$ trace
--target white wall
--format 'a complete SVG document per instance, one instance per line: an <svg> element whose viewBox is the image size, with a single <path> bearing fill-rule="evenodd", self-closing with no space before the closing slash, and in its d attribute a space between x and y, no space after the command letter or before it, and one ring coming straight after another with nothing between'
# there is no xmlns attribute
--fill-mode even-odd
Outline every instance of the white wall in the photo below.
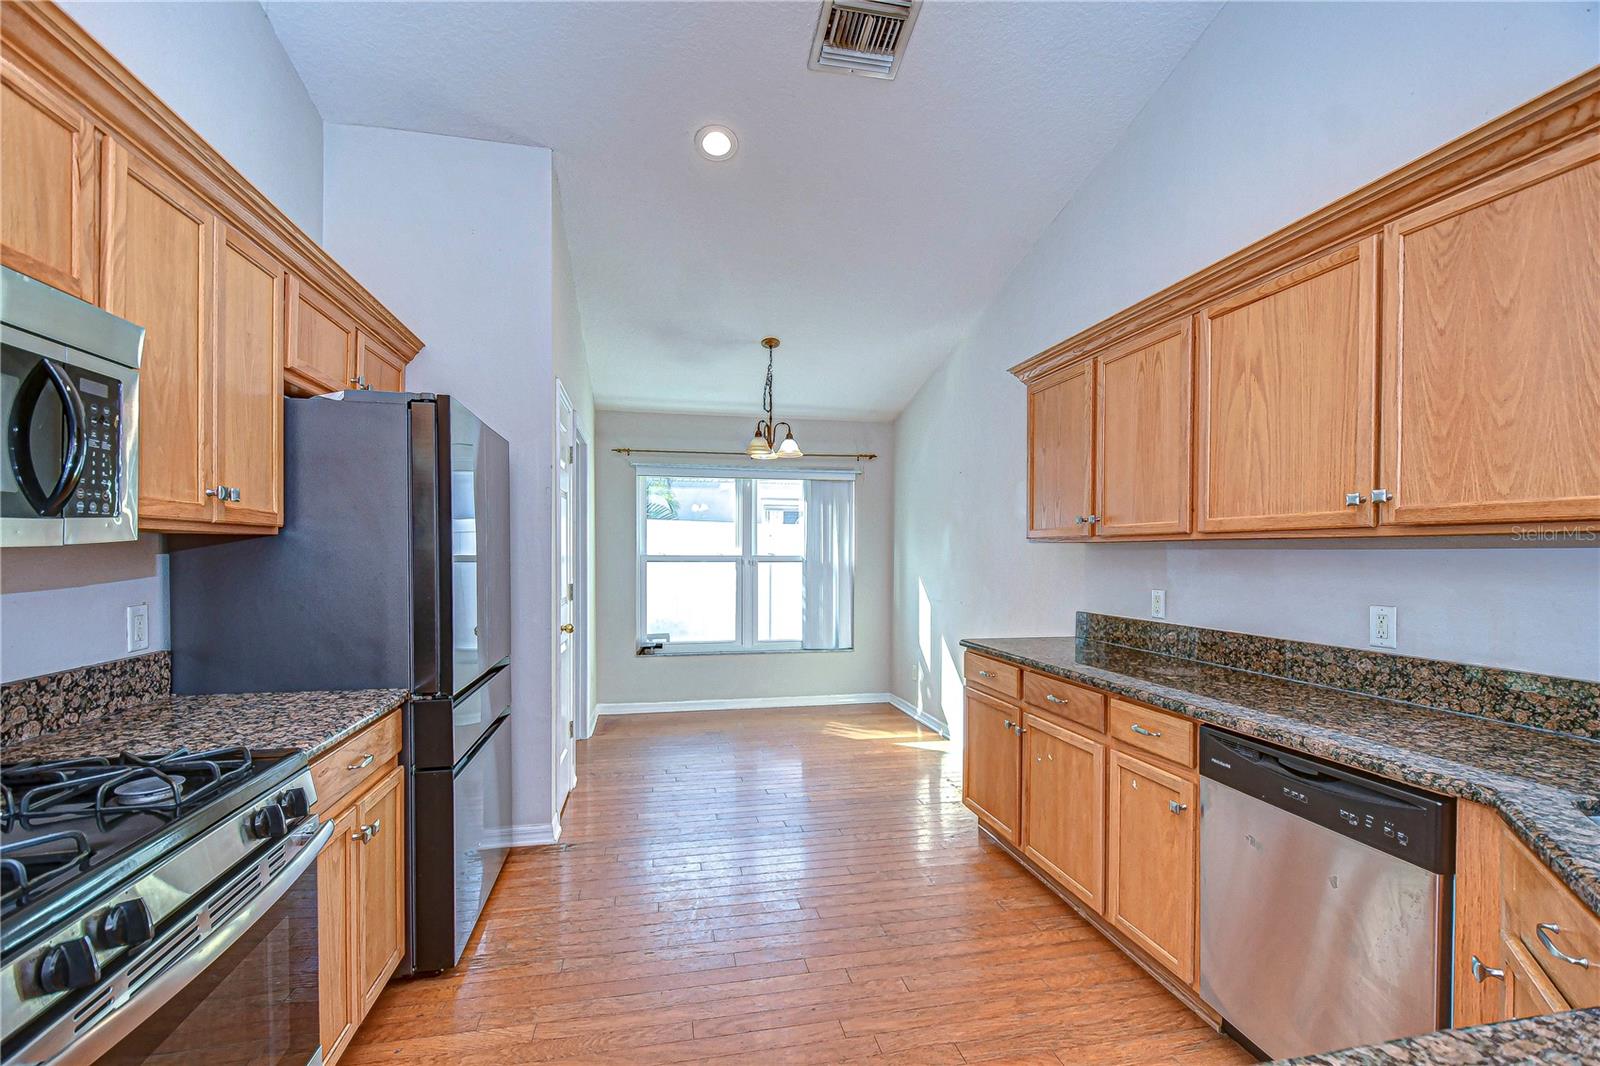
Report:
<svg viewBox="0 0 1600 1066"><path fill-rule="evenodd" d="M616 447L740 449L748 442L755 418L603 411L598 413L596 582L597 586L599 703L791 697L888 692L894 487L893 432L890 424L801 420L795 435L809 452L879 453L879 460L862 463L856 491L856 554L853 651L689 656L636 656L636 560L635 471L628 457L613 452ZM646 457L664 462L717 462L717 458Z"/></svg>
<svg viewBox="0 0 1600 1066"><path fill-rule="evenodd" d="M167 561L159 535L147 535L135 542L50 548L12 548L0 553L0 683L123 658L131 654L127 649L126 607L142 604L149 606L148 630L149 652L169 649Z"/></svg>
<svg viewBox="0 0 1600 1066"><path fill-rule="evenodd" d="M896 421L896 518L894 690L936 715L960 714L959 641L963 636L1071 633L1077 609L1146 617L1151 588L1166 588L1170 621L1353 646L1366 645L1367 604L1397 605L1399 652L1600 679L1600 548L1485 546L1484 542L1057 545L1026 543L1024 393L1006 368L1571 77L1600 60L1600 24L1594 4L1261 4L1228 4L1144 110L1121 142L1051 224L970 334Z"/></svg>
<svg viewBox="0 0 1600 1066"><path fill-rule="evenodd" d="M419 133L329 124L325 139L324 231L326 247L425 340L426 346L407 371L407 387L452 394L511 442L514 818L520 827L549 826L552 820L552 561L551 522L554 388L551 152L543 149Z"/></svg>
<svg viewBox="0 0 1600 1066"><path fill-rule="evenodd" d="M60 6L206 140L313 239L322 236L322 119L258 2L144 2L140 0L68 0Z"/></svg>

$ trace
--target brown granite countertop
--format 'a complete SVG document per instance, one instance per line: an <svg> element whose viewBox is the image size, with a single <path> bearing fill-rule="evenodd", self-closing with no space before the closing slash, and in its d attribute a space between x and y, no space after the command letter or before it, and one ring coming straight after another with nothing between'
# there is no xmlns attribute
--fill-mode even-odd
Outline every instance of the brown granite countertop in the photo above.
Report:
<svg viewBox="0 0 1600 1066"><path fill-rule="evenodd" d="M1586 815L1600 809L1600 743L1346 691L1103 643L1082 642L1069 638L964 639L961 644L985 654L1185 714L1200 721L1446 795L1477 801L1497 808L1509 825L1591 909L1600 915L1600 823Z"/></svg>
<svg viewBox="0 0 1600 1066"><path fill-rule="evenodd" d="M192 751L240 744L258 748L295 748L313 758L387 713L404 701L408 693L402 689L373 689L365 690L168 696L4 747L4 762L112 754L122 751L145 753L187 745Z"/></svg>
<svg viewBox="0 0 1600 1066"><path fill-rule="evenodd" d="M1284 1066L1475 1066L1479 1064L1546 1064L1570 1066L1600 1062L1600 1009L1589 1009L1473 1027L1441 1031L1382 1044L1281 1061Z"/></svg>

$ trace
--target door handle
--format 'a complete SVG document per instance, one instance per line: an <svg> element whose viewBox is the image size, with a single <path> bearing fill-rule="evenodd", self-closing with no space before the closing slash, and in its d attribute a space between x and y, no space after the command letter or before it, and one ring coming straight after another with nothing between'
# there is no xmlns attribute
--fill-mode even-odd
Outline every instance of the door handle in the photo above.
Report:
<svg viewBox="0 0 1600 1066"><path fill-rule="evenodd" d="M370 753L366 753L361 759L354 763L347 765L347 771L355 771L363 769L372 764L375 758L374 754Z"/></svg>
<svg viewBox="0 0 1600 1066"><path fill-rule="evenodd" d="M1159 731L1148 729L1137 723L1133 723L1130 727L1131 731L1139 735L1155 738L1160 738L1163 734Z"/></svg>
<svg viewBox="0 0 1600 1066"><path fill-rule="evenodd" d="M42 358L24 380L15 400L14 414L9 434L11 459L19 489L30 506L42 517L53 517L62 514L68 501L80 482L87 455L83 428L86 416L81 397L69 376L53 359ZM31 422L47 383L59 394L63 410L65 445L61 472L56 483L47 493L38 481L33 459Z"/></svg>
<svg viewBox="0 0 1600 1066"><path fill-rule="evenodd" d="M573 623L562 623L559 628L562 633L570 634L576 631Z"/></svg>
<svg viewBox="0 0 1600 1066"><path fill-rule="evenodd" d="M1536 930L1536 935L1549 954L1561 961L1584 968L1591 966L1588 957L1574 957L1567 954L1554 944L1551 934L1558 935L1562 932L1561 926L1554 923L1538 923Z"/></svg>
<svg viewBox="0 0 1600 1066"><path fill-rule="evenodd" d="M1504 980L1504 969L1490 967L1482 963L1476 954L1471 956L1470 971L1474 980L1480 983L1484 981L1486 977Z"/></svg>

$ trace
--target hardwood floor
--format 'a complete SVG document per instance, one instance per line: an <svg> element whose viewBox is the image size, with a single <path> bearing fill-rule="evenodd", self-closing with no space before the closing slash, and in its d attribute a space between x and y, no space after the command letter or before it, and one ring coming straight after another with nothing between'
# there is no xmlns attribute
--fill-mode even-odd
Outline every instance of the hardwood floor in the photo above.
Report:
<svg viewBox="0 0 1600 1066"><path fill-rule="evenodd" d="M960 1063L1245 1063L1253 1059L1207 1026L994 846L980 843L974 818L960 803L960 757L946 742L888 706L604 717L596 738L579 745L579 786L566 807L559 846L517 851L509 860L461 966L445 976L391 983L341 1062L492 1064L533 1062Z"/></svg>

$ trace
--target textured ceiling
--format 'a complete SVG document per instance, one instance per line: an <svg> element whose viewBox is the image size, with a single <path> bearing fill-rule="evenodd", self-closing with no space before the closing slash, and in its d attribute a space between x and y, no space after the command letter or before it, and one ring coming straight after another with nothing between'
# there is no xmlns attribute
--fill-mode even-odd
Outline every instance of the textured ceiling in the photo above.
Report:
<svg viewBox="0 0 1600 1066"><path fill-rule="evenodd" d="M819 2L267 3L272 23L325 120L549 146L553 151L597 403L612 408L747 412L757 408L766 359L757 339L777 333L779 414L887 418L898 412L973 323L1010 271L1207 25L1220 5L1192 3L925 3L896 81L811 72L805 65ZM709 163L692 146L693 131L708 123L727 124L740 138L732 161Z"/></svg>

